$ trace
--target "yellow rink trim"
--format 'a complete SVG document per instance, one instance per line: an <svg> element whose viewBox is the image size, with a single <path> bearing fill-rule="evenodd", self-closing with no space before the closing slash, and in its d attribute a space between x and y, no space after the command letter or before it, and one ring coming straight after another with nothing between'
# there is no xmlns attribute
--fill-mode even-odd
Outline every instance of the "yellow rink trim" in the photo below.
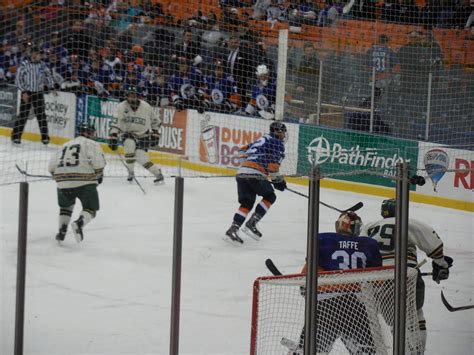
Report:
<svg viewBox="0 0 474 355"><path fill-rule="evenodd" d="M203 163L191 162L185 157L179 155L154 151L150 151L150 160L156 164L177 167L211 175L232 176L236 175L236 169L215 166ZM395 190L393 189L380 186L328 179L323 179L321 182L321 187L343 191L348 191L363 194L391 198L395 197ZM410 201L414 202L434 205L471 212L474 212L474 202L456 200L442 197L426 195L414 192L410 192ZM288 177L287 182L295 184L308 186L308 178L302 177ZM26 132L22 134L22 139L40 142L41 135L32 133ZM51 143L61 145L71 139L67 138L51 136ZM11 128L0 127L0 135L9 137L11 134ZM104 152L113 155L117 154L109 148L107 144L103 143L101 145ZM118 150L123 157L123 148L120 146Z"/></svg>

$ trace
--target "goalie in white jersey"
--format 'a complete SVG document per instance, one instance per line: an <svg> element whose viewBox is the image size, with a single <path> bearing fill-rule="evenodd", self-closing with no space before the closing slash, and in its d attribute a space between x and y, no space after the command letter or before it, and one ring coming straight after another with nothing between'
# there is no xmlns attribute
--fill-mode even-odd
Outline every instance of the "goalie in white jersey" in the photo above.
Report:
<svg viewBox="0 0 474 355"><path fill-rule="evenodd" d="M56 153L51 159L49 165L49 171L57 183L58 189L58 203L60 208L59 221L59 231L55 238L59 243L64 240L74 207L76 198L80 200L83 208L78 219L71 224L73 232L78 243L83 240L83 227L93 219L99 209L99 198L97 190L97 185L101 183L103 178L103 170L106 163L100 145L93 140L96 130L84 123L79 129L80 136L64 144L61 150Z"/></svg>
<svg viewBox="0 0 474 355"><path fill-rule="evenodd" d="M134 166L136 161L155 176L155 183L162 183L164 179L160 168L151 161L147 153L148 149L158 145L160 136L159 129L161 122L159 118L155 114L152 107L146 102L138 98L137 90L134 86L127 88L127 99L123 101L118 105L117 112L117 122L111 125L109 141L108 145L113 151L118 149L119 134L123 143L125 154L125 160L128 170L128 181L132 181L134 177Z"/></svg>
<svg viewBox="0 0 474 355"><path fill-rule="evenodd" d="M439 236L431 227L426 224L414 219L410 219L408 226L408 234L407 261L408 267L415 267L417 264L417 248L421 249L426 255L432 259L432 264L433 270L432 277L434 281L438 283L449 278L449 267L453 265L453 260L450 256L445 256L443 250L443 243ZM380 249L384 266L389 265L394 265L395 251L395 221L396 201L393 199L383 200L381 207L381 214L384 219L374 222L365 224L362 228L360 236L368 236L376 240ZM425 286L420 271L418 275L416 289L416 301L418 314L420 334L425 348L426 343L426 322L423 315L422 308L424 301Z"/></svg>

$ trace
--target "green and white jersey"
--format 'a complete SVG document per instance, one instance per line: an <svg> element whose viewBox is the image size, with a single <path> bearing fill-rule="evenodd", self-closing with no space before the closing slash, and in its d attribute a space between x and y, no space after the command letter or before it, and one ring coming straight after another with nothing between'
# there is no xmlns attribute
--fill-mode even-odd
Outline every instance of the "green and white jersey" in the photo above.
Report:
<svg viewBox="0 0 474 355"><path fill-rule="evenodd" d="M106 164L105 159L100 144L83 136L79 136L63 145L61 149L55 154L52 157L49 164L49 171L58 185L58 189L74 188L86 185L97 184L98 177L102 176L104 168Z"/></svg>
<svg viewBox="0 0 474 355"><path fill-rule="evenodd" d="M159 118L155 113L154 109L146 102L142 100L139 100L140 103L136 111L133 111L127 100L125 100L118 104L117 113L117 122L111 125L110 134L133 133L139 137L153 130L158 130L160 126L161 122Z"/></svg>
<svg viewBox="0 0 474 355"><path fill-rule="evenodd" d="M429 257L435 259L439 258L443 256L443 242L434 230L426 224L417 220L410 219L408 227L408 242L407 261L408 265L413 267L417 265L417 247L423 251ZM390 217L374 222L364 224L361 230L360 236L368 236L376 240L380 249L383 261L383 265L393 265L395 262L395 217Z"/></svg>

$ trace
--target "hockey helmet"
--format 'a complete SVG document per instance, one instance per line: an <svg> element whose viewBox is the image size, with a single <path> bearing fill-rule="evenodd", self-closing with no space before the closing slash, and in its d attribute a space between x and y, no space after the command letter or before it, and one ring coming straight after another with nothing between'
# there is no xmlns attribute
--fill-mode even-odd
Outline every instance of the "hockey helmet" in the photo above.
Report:
<svg viewBox="0 0 474 355"><path fill-rule="evenodd" d="M352 211L346 211L341 214L335 224L336 233L348 236L359 236L362 225L362 221L360 217L356 213Z"/></svg>
<svg viewBox="0 0 474 355"><path fill-rule="evenodd" d="M78 132L80 136L83 136L87 138L91 138L95 136L95 127L92 125L86 122L82 122L79 126L78 128Z"/></svg>
<svg viewBox="0 0 474 355"><path fill-rule="evenodd" d="M273 135L283 141L285 141L286 137L287 128L285 124L279 121L275 121L271 123L270 126L269 131L270 129L270 134Z"/></svg>
<svg viewBox="0 0 474 355"><path fill-rule="evenodd" d="M387 199L383 201L381 205L381 213L382 217L386 218L395 217L396 205L396 200L394 199Z"/></svg>

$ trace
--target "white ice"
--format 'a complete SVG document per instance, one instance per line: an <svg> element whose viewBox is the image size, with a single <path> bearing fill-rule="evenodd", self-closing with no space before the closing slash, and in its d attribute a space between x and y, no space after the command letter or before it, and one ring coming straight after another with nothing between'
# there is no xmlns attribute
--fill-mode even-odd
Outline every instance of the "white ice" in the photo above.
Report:
<svg viewBox="0 0 474 355"><path fill-rule="evenodd" d="M169 354L169 342L173 232L174 186L173 179L167 179L165 186L154 186L150 179L140 179L147 192L147 196L123 178L107 178L99 188L101 208L96 219L85 228L85 241L77 245L70 231L61 247L54 241L58 213L55 185L52 181L30 183L25 331L25 354L45 355L86 354L114 355L119 354ZM232 178L211 178L207 179L185 179L185 194L180 343L180 354L249 354L253 280L268 273L263 261L270 256L284 273L298 273L305 258L306 240L307 200L290 192L277 192L278 200L259 225L264 235L260 242L246 238L243 247L235 247L223 241L222 237L238 207L235 182ZM445 242L445 253L453 257L455 262L448 280L439 285L427 278L424 310L428 328L427 354L474 354L474 310L449 313L440 301L440 290L444 290L446 296L453 305L472 304L474 289L474 251L473 238L474 222L472 214L434 206L412 203L409 214L432 225ZM0 276L0 355L13 354L18 204L18 184L0 187L1 203ZM344 209L362 200L366 206L359 213L364 221L378 219L381 198L323 189L321 200ZM321 212L321 231L332 231L337 213L324 207ZM430 271L430 264L426 264L423 271ZM304 193L304 187L292 186ZM74 217L79 213L77 205Z"/></svg>

